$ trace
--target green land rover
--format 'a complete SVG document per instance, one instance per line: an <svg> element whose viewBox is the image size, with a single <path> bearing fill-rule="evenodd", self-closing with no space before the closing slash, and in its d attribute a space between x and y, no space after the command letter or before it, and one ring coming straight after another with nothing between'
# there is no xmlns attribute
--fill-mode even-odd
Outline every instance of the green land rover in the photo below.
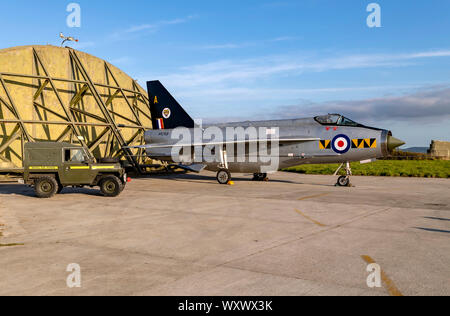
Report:
<svg viewBox="0 0 450 316"><path fill-rule="evenodd" d="M94 159L90 157L83 147L68 143L50 142L32 142L24 144L24 170L23 183L34 187L36 194L39 198L49 198L62 191L65 186L80 187L88 186L90 187L99 186L104 196L111 197L118 196L123 190L128 180L126 173L119 162L113 159L103 159L101 163L95 163Z"/></svg>

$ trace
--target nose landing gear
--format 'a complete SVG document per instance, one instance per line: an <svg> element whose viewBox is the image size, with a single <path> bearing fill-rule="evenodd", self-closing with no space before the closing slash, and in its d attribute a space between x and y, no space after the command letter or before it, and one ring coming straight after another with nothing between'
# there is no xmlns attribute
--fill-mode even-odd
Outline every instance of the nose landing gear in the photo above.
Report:
<svg viewBox="0 0 450 316"><path fill-rule="evenodd" d="M334 174L334 176L337 176L340 170L345 166L346 174L346 176L342 176L338 178L336 185L336 186L345 187L351 187L350 176L352 176L352 172L349 161L345 164L341 164Z"/></svg>
<svg viewBox="0 0 450 316"><path fill-rule="evenodd" d="M340 177L339 177L337 181L336 186L347 187L351 186L350 185L350 178L347 176L342 176Z"/></svg>

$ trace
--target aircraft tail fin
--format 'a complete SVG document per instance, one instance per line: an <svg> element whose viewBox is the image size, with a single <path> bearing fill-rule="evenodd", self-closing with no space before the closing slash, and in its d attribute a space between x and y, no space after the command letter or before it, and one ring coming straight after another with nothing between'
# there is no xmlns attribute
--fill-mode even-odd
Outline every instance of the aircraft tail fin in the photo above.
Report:
<svg viewBox="0 0 450 316"><path fill-rule="evenodd" d="M194 128L194 122L193 120L182 107L160 82L161 81L148 81L147 86L154 129L173 129L179 127Z"/></svg>

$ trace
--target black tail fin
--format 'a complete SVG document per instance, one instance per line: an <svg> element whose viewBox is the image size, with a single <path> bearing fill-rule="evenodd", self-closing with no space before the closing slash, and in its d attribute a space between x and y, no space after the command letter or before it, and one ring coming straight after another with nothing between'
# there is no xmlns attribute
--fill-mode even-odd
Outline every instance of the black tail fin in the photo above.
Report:
<svg viewBox="0 0 450 316"><path fill-rule="evenodd" d="M181 106L166 89L161 83L160 81L148 81L147 85L150 103L152 117L154 129L173 129L179 127L194 128L194 121L185 111Z"/></svg>

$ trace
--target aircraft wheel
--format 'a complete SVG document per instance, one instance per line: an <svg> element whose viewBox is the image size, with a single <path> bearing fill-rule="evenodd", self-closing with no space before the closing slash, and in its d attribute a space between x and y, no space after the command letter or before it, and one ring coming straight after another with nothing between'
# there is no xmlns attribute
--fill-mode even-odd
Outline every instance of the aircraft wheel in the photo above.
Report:
<svg viewBox="0 0 450 316"><path fill-rule="evenodd" d="M342 176L338 178L337 185L343 187L349 186L350 184L350 177L346 176Z"/></svg>
<svg viewBox="0 0 450 316"><path fill-rule="evenodd" d="M226 169L220 169L217 174L217 181L221 184L228 184L231 179L231 173Z"/></svg>
<svg viewBox="0 0 450 316"><path fill-rule="evenodd" d="M256 173L255 175L254 173L253 181L267 181L269 180L267 176L267 173Z"/></svg>

